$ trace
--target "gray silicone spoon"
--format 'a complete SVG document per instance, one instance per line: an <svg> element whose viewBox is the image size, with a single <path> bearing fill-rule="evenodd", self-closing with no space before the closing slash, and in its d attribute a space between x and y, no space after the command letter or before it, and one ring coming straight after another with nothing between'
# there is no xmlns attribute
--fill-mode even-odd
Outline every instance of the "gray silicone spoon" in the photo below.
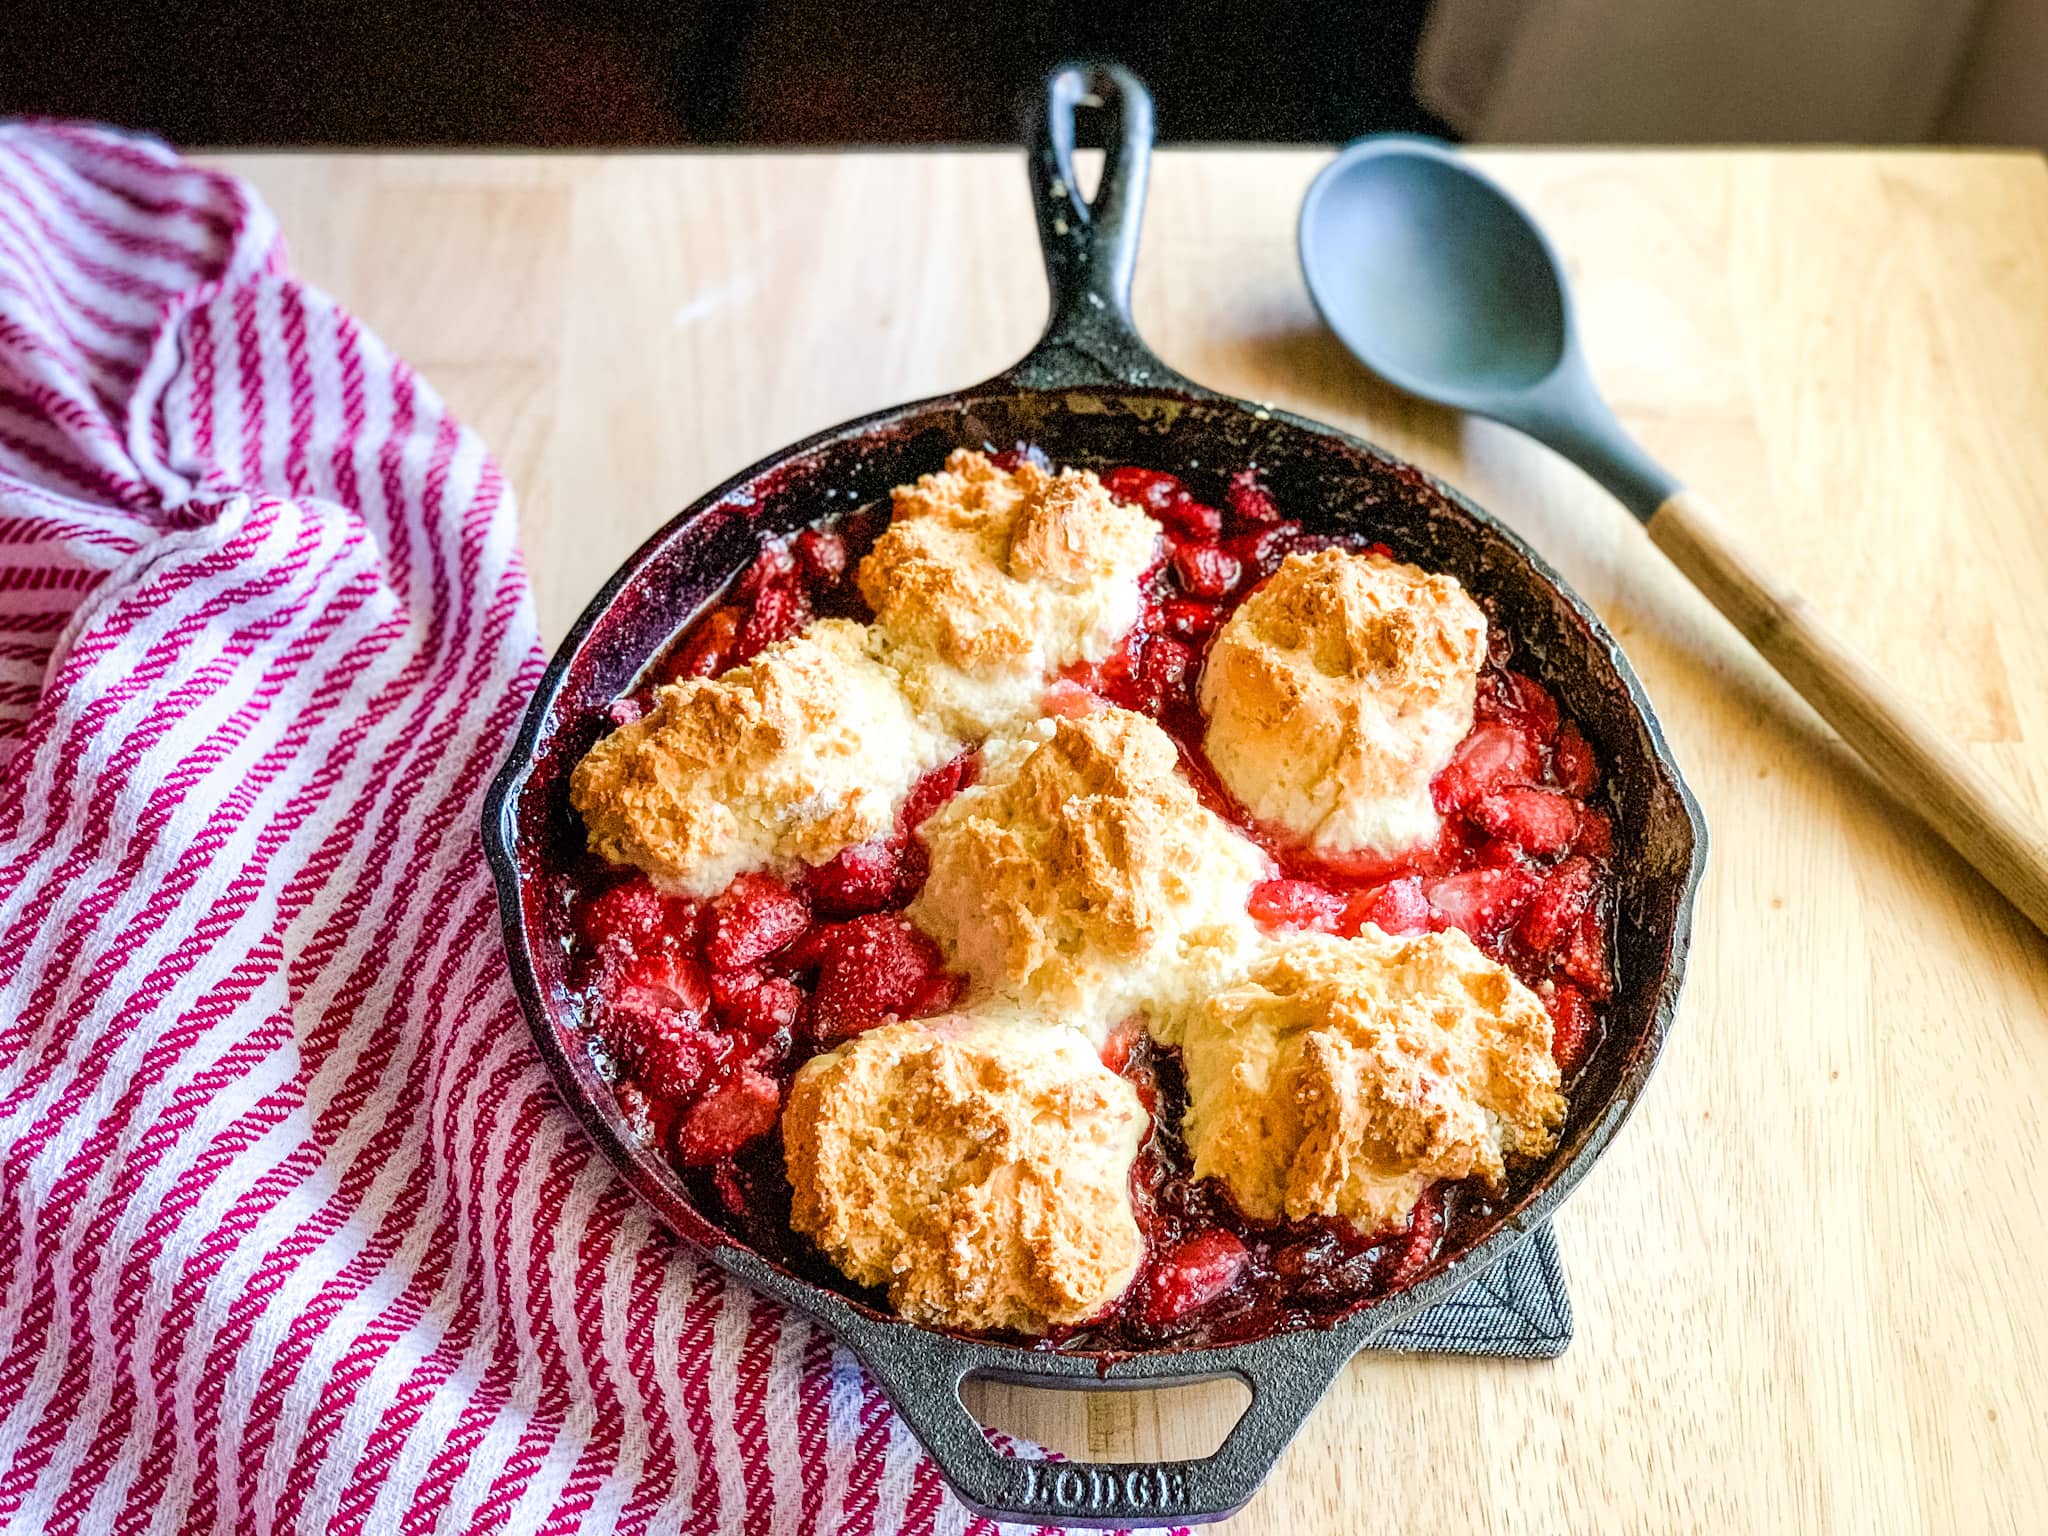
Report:
<svg viewBox="0 0 2048 1536"><path fill-rule="evenodd" d="M1752 555L1699 494L1684 487L1629 437L1598 392L1579 345L1562 263L1534 220L1502 189L1446 145L1405 135L1353 143L1314 180L1302 209L1298 241L1307 285L1324 320L1364 366L1411 395L1502 422L1552 447L1604 486L1645 524L1653 541L1898 795L2036 925L2048 932L2048 844L2008 796L1840 638L1797 592Z"/></svg>

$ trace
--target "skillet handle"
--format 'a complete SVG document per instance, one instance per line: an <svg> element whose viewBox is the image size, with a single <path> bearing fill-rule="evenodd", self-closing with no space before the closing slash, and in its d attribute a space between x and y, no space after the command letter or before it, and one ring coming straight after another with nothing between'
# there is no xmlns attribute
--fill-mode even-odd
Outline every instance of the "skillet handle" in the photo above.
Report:
<svg viewBox="0 0 2048 1536"><path fill-rule="evenodd" d="M1013 1365L1017 1353L902 1327L840 1328L841 1336L868 1365L960 1499L973 1513L999 1521L1058 1526L1165 1526L1221 1520L1247 1503L1362 1339L1342 1325L1331 1330L1306 1329L1264 1340L1251 1371L1230 1371L1251 1390L1252 1400L1219 1449L1205 1458L1155 1463L1087 1463L1017 1459L998 1451L960 1399L961 1382L978 1374L1040 1388L1080 1390L1142 1389L1217 1378L1196 1359L1183 1366L1170 1354L1139 1362L1145 1377L1099 1373L1090 1357L1037 1355L1024 1370Z"/></svg>
<svg viewBox="0 0 2048 1536"><path fill-rule="evenodd" d="M1003 377L1011 385L1024 388L1057 388L1074 385L1185 385L1185 381L1161 364L1139 337L1131 316L1131 294L1154 136L1153 103L1148 90L1132 72L1113 64L1067 63L1049 74L1031 124L1027 166L1051 296L1051 312L1046 331L1032 351ZM1074 163L1077 112L1082 106L1100 106L1114 124L1094 201L1082 199Z"/></svg>

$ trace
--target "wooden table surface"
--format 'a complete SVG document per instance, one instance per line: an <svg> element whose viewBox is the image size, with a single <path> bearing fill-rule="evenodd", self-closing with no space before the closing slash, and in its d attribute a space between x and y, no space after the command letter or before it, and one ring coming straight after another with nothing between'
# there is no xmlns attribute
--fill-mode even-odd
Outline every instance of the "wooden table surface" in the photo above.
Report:
<svg viewBox="0 0 2048 1536"><path fill-rule="evenodd" d="M1347 426L1453 481L1532 539L1605 617L1640 670L1712 826L1682 1019L1645 1103L1557 1221L1579 1330L1555 1364L1361 1357L1348 1368L1235 1531L2039 1531L2048 1520L2048 943L1892 803L1590 481L1512 433L1402 400L1365 378L1316 322L1295 266L1293 218L1318 153L1201 151L1160 156L1137 290L1139 325L1168 363L1209 385ZM1515 153L1480 157L1546 221L1573 270L1590 358L1623 419L1679 474L1706 491L2036 814L2048 795L2048 168L2038 156L1973 153ZM997 372L1035 339L1045 299L1018 156L973 154L232 158L279 213L297 264L422 368L496 449L515 482L544 631L552 644L617 561L674 511L732 471L830 422ZM1075 1397L985 1389L976 1405L999 1423L1094 1458L1206 1451L1242 1397L1215 1385L1168 1394Z"/></svg>

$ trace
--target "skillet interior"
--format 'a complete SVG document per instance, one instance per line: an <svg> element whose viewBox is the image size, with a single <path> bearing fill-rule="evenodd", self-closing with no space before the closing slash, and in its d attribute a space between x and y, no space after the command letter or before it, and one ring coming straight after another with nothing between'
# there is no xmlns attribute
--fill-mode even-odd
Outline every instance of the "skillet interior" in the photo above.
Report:
<svg viewBox="0 0 2048 1536"><path fill-rule="evenodd" d="M523 888L537 899L545 850L572 854L583 833L567 802L568 770L608 727L604 707L753 556L760 534L799 528L827 510L860 505L941 464L951 447L1034 441L1060 464L1137 464L1180 472L1258 465L1280 502L1314 531L1364 530L1424 568L1453 573L1506 620L1519 642L1518 662L1548 685L1587 732L1607 765L1617 804L1618 980L1604 1046L1574 1090L1573 1120L1541 1176L1522 1182L1501 1220L1511 1223L1549 1189L1617 1099L1632 1099L1661 1041L1656 1003L1671 975L1696 842L1694 815L1662 756L1653 721L1610 637L1521 541L1430 477L1326 428L1176 391L1075 389L965 395L913 407L830 433L733 482L655 536L596 603L571 641L516 805ZM537 985L559 1027L567 1021L566 914L541 899L524 904ZM680 1181L656 1158L655 1174L680 1194ZM563 1045L582 1054L572 1029ZM616 1119L606 1090L598 1103Z"/></svg>
<svg viewBox="0 0 2048 1536"><path fill-rule="evenodd" d="M900 408L832 429L734 477L655 534L596 597L551 664L486 806L484 840L499 886L510 965L538 1043L572 1108L638 1193L709 1258L753 1285L822 1319L872 1367L965 1502L980 1513L1077 1525L1213 1520L1243 1505L1336 1372L1371 1335L1445 1296L1503 1258L1584 1175L1639 1096L1674 1014L1706 832L1631 669L1600 624L1519 539L1447 487L1353 438L1294 416L1217 396L1179 379L1153 359L1129 328L1128 290L1150 133L1149 98L1125 71L1066 67L1048 81L1051 116L1031 161L1039 202L1055 311L1044 342L1009 374L977 389ZM1287 510L1315 531L1363 530L1426 569L1450 572L1492 605L1521 642L1517 661L1551 688L1599 749L1617 806L1617 986L1602 1047L1575 1088L1573 1114L1555 1152L1474 1241L1441 1257L1423 1279L1324 1328L1293 1328L1225 1347L1171 1347L1118 1356L1043 1351L961 1338L908 1324L813 1284L747 1250L696 1211L664 1159L634 1141L577 1031L567 982L566 915L550 896L547 875L583 838L567 799L569 770L608 725L604 708L753 556L760 538L872 500L939 464L953 446L1036 444L1060 464L1134 464L1202 477L1255 464ZM1157 1465L1056 1466L999 1456L961 1405L957 1386L970 1373L1072 1387L1144 1387L1229 1374L1253 1388L1251 1407L1212 1457ZM1124 129L1092 208L1070 196L1073 105L1100 96L1121 109Z"/></svg>

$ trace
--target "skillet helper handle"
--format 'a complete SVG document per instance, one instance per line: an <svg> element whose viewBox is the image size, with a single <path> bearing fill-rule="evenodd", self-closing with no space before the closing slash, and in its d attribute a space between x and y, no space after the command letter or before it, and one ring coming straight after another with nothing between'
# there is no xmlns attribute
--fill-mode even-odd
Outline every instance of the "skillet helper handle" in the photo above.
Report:
<svg viewBox="0 0 2048 1536"><path fill-rule="evenodd" d="M1021 387L1176 382L1139 340L1131 314L1131 298L1154 136L1153 102L1145 85L1128 70L1113 64L1067 63L1050 73L1030 124L1027 166L1051 297L1050 318L1041 340L1007 377ZM1077 113L1084 107L1100 107L1112 125L1100 179L1092 202L1082 197L1075 162Z"/></svg>
<svg viewBox="0 0 2048 1536"><path fill-rule="evenodd" d="M1991 779L1842 639L1794 588L1780 580L1746 550L1717 512L1696 493L1681 489L1663 501L1647 523L1653 541L1872 768L1883 783L2013 903L2038 929L2048 933L2048 841L2004 789Z"/></svg>
<svg viewBox="0 0 2048 1536"><path fill-rule="evenodd" d="M1269 1340L1253 1374L1240 1374L1253 1399L1218 1450L1205 1458L1153 1463L1089 1463L1007 1457L995 1447L960 1398L961 1382L990 1364L987 1347L928 1333L900 1344L904 1331L842 1334L874 1373L961 1501L976 1514L999 1521L1057 1526L1152 1527L1221 1519L1247 1503L1359 1343L1350 1330L1340 1328L1281 1335ZM1215 1373L1165 1370L1139 1384L1099 1378L1089 1357L1045 1355L1043 1369L1015 1372L996 1367L989 1373L1031 1387L1079 1390L1174 1386L1173 1375L1190 1382L1214 1378Z"/></svg>

